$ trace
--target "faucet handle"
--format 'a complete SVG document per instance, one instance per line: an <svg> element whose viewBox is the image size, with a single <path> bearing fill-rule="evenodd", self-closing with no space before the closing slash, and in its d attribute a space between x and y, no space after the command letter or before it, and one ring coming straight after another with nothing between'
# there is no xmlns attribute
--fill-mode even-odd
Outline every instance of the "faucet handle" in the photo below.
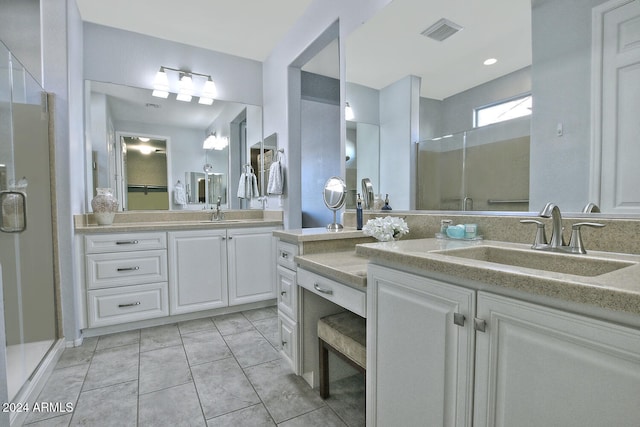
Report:
<svg viewBox="0 0 640 427"><path fill-rule="evenodd" d="M586 254L586 250L584 247L581 235L581 227L585 226L597 228L602 228L606 224L585 222L580 223L576 223L572 225L572 230L571 237L569 245L569 252L575 253Z"/></svg>
<svg viewBox="0 0 640 427"><path fill-rule="evenodd" d="M534 242L532 248L536 249L547 245L547 240L545 230L545 224L541 221L530 219L520 220L520 223L527 224L536 224L537 228Z"/></svg>

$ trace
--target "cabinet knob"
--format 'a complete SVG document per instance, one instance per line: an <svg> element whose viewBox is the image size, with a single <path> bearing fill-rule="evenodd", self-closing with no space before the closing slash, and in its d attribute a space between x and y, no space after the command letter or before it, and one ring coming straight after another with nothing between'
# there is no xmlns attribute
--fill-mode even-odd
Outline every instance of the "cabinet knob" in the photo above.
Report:
<svg viewBox="0 0 640 427"><path fill-rule="evenodd" d="M286 341L282 341L282 346L284 346L282 347L287 346L285 345L289 343Z"/></svg>
<svg viewBox="0 0 640 427"><path fill-rule="evenodd" d="M281 291L280 295L281 293L281 297L282 296L286 295L286 291Z"/></svg>
<svg viewBox="0 0 640 427"><path fill-rule="evenodd" d="M465 317L463 314L459 313L454 313L453 319L453 323L456 325L463 327L465 322Z"/></svg>
<svg viewBox="0 0 640 427"><path fill-rule="evenodd" d="M486 321L482 319L476 318L474 320L474 329L477 331L482 332L486 332Z"/></svg>
<svg viewBox="0 0 640 427"><path fill-rule="evenodd" d="M281 257L285 259L288 259L288 253L284 252L281 252Z"/></svg>

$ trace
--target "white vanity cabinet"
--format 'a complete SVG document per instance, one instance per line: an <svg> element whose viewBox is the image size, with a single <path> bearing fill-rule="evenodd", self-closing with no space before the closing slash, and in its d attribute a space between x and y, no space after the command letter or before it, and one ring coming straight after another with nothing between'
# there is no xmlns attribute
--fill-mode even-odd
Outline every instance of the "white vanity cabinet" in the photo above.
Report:
<svg viewBox="0 0 640 427"><path fill-rule="evenodd" d="M478 292L477 317L486 322L485 332L476 332L476 361L474 426L508 426L529 425L574 427L593 426L638 426L640 418L640 331L619 325L484 292Z"/></svg>
<svg viewBox="0 0 640 427"><path fill-rule="evenodd" d="M227 230L222 230L199 230L173 231L168 233L169 249L168 247L170 278L169 284L170 294L170 314L173 315L228 306L227 271Z"/></svg>
<svg viewBox="0 0 640 427"><path fill-rule="evenodd" d="M169 315L168 304L166 233L128 233L126 234L105 234L89 235L84 237L87 302L87 318L89 327L99 327L165 316Z"/></svg>
<svg viewBox="0 0 640 427"><path fill-rule="evenodd" d="M276 255L276 276L278 319L278 327L282 353L289 363L296 374L300 375L299 359L300 351L298 337L298 300L297 277L297 265L293 259L298 253L298 247L291 243L277 240Z"/></svg>
<svg viewBox="0 0 640 427"><path fill-rule="evenodd" d="M474 334L472 326L475 306L475 291L370 264L367 282L367 426L471 426Z"/></svg>
<svg viewBox="0 0 640 427"><path fill-rule="evenodd" d="M271 227L243 228L223 230L194 230L169 232L170 314L179 314L262 301L275 298L275 278L273 262L274 244L272 235L275 228Z"/></svg>
<svg viewBox="0 0 640 427"><path fill-rule="evenodd" d="M581 426L637 426L640 418L640 330L512 298L472 289L376 265L370 265L368 278L367 371L367 425L440 426Z"/></svg>
<svg viewBox="0 0 640 427"><path fill-rule="evenodd" d="M228 229L227 234L227 244L229 291L229 305L236 305L276 298L275 271L273 256L275 249L275 242L273 238L274 227L264 228Z"/></svg>

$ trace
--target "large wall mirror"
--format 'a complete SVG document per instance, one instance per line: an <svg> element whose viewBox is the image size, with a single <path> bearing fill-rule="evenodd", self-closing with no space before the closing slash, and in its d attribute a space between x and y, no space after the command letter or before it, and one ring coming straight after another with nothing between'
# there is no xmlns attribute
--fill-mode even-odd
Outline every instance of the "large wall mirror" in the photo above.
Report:
<svg viewBox="0 0 640 427"><path fill-rule="evenodd" d="M395 0L346 39L346 99L354 114L352 122L379 126L379 145L370 145L379 157L379 170L366 172L372 176L378 173L378 182L373 182L376 192L389 193L394 208L406 209L500 211L538 211L548 200L557 203L567 212L580 212L588 202L600 203L603 214L640 214L640 179L636 168L624 158L637 158L639 148L633 148L630 137L640 129L635 118L640 109L639 48L640 3L630 0L555 0L492 0L460 7L444 0ZM532 94L531 115L477 128L475 110ZM451 36L442 40L424 34L434 25ZM612 65L616 52L617 46L624 51L625 66ZM497 58L494 65L483 65L484 60ZM358 145L357 157L365 154Z"/></svg>
<svg viewBox="0 0 640 427"><path fill-rule="evenodd" d="M210 208L220 198L222 207L233 209L262 208L256 198L238 198L237 188L241 175L248 170L260 175L264 169L255 162L262 160L262 109L258 106L225 101L216 101L211 105L151 97L151 90L95 81L85 81L86 110L85 114L87 161L87 201L95 196L95 189L101 187L113 188L123 210L193 210ZM203 149L203 142L209 134L228 142L213 149ZM175 197L174 191L177 185L182 185L185 197ZM259 188L260 194L264 194L264 188Z"/></svg>

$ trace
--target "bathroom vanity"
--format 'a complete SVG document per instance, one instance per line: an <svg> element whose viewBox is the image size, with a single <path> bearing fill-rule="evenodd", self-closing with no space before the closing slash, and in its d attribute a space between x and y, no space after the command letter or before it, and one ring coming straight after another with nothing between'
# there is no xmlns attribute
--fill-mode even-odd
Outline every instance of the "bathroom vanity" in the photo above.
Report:
<svg viewBox="0 0 640 427"><path fill-rule="evenodd" d="M328 231L324 228L307 228L305 229L275 231L274 235L277 239L276 265L279 328L283 354L288 360L294 372L302 377L312 386L318 386L318 347L317 322L322 317L348 310L366 318L366 273L367 259L356 255L355 244L375 241L356 229L345 229L339 232ZM341 376L346 372L339 369L332 369L332 375ZM340 366L341 362L330 355L331 362Z"/></svg>
<svg viewBox="0 0 640 427"><path fill-rule="evenodd" d="M492 241L478 242L460 242L435 239L418 239L397 242L357 245L356 252L369 258L367 309L367 425L418 425L469 426L556 425L571 426L602 425L633 426L640 418L640 293L640 256L593 251L586 255L540 254L528 245Z"/></svg>
<svg viewBox="0 0 640 427"><path fill-rule="evenodd" d="M78 248L79 276L85 278L79 300L85 303L83 333L88 336L137 327L173 322L269 305L275 302L275 269L273 263L275 248L274 231L282 228L281 218L258 218L252 213L222 221L210 221L211 213L203 213L168 215L168 219L160 220L140 221L140 213L132 221L115 223L110 226L83 224L76 226L76 244Z"/></svg>

